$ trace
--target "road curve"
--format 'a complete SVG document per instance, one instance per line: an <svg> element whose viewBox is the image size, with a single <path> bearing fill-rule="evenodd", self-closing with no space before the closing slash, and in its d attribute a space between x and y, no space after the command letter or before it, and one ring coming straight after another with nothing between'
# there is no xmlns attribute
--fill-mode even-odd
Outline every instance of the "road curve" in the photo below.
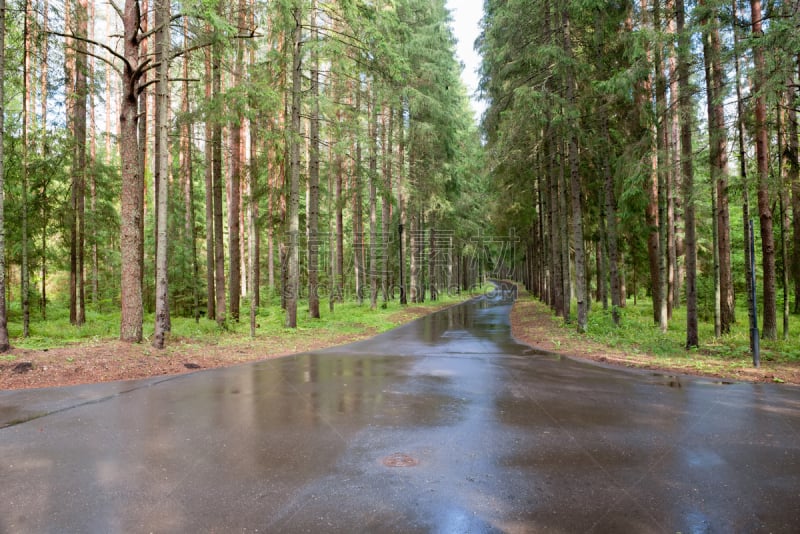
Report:
<svg viewBox="0 0 800 534"><path fill-rule="evenodd" d="M724 384L711 380L616 369L543 354L513 341L507 321L511 300L499 292L441 312L368 340L335 349L168 378L43 390L0 392L0 460L0 533L128 532L636 532L788 532L800 532L800 388L762 384Z"/></svg>

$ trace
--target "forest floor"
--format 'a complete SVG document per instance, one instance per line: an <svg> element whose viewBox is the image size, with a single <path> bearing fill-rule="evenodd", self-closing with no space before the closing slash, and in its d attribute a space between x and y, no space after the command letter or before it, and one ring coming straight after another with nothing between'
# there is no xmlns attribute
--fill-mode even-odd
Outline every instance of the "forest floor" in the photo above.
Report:
<svg viewBox="0 0 800 534"><path fill-rule="evenodd" d="M572 326L565 326L560 318L556 318L544 303L524 297L515 302L511 315L512 334L519 341L555 354L590 360L610 365L652 370L661 374L681 374L712 377L719 380L795 384L800 386L800 362L779 362L762 360L759 368L753 368L751 357L724 358L702 349L675 356L654 355L637 349L611 347L578 334Z"/></svg>
<svg viewBox="0 0 800 534"><path fill-rule="evenodd" d="M170 338L167 349L158 350L145 343L129 344L114 340L100 340L41 350L17 349L0 356L0 389L26 389L134 379L161 375L176 374L267 359L340 345L367 338L379 332L375 327L366 327L356 332L340 333L310 329L291 336L277 335L258 336L254 339L225 337L216 343L189 338ZM619 366L649 369L663 373L702 375L727 380L800 384L800 364L764 362L759 370L741 358L729 361L705 357L702 352L694 352L682 358L666 357L609 347L576 334L572 328L564 327L545 305L531 299L521 298L513 307L511 315L512 333L518 341L549 352ZM448 305L436 306L416 306L406 308L390 317L397 324L403 324Z"/></svg>

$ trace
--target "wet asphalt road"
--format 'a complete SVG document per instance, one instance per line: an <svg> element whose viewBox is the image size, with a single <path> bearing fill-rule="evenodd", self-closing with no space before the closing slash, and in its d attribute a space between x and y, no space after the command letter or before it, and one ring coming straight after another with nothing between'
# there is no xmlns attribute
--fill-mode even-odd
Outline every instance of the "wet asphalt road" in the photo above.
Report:
<svg viewBox="0 0 800 534"><path fill-rule="evenodd" d="M35 391L0 392L0 427L0 459L0 533L116 532L634 532L699 533L800 532L800 387L734 384L613 369L538 353L511 340L508 324L509 300L485 298L442 312L364 342L337 349L164 379ZM386 467L381 460L401 452L419 462L414 467Z"/></svg>

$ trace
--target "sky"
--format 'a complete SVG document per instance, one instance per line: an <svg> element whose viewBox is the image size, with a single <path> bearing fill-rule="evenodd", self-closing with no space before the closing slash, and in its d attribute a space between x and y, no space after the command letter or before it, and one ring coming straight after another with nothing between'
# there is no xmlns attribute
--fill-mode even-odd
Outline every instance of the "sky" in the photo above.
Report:
<svg viewBox="0 0 800 534"><path fill-rule="evenodd" d="M457 52L459 59L464 65L462 73L462 78L467 88L467 92L471 99L472 106L478 121L486 107L486 103L477 99L477 93L479 78L478 70L481 62L480 56L474 49L474 43L480 32L480 23L483 13L483 0L447 0L447 7L450 11L453 19L451 25L457 41Z"/></svg>

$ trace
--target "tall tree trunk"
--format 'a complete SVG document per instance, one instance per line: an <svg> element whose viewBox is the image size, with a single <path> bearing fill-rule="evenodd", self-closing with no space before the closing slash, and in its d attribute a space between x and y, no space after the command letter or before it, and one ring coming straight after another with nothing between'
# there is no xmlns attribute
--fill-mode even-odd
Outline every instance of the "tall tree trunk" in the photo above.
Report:
<svg viewBox="0 0 800 534"><path fill-rule="evenodd" d="M745 261L745 273L748 308L748 317L750 332L755 330L756 319L753 306L753 280L751 250L749 245L750 239L750 199L747 172L746 150L744 138L745 124L745 111L741 85L739 47L739 29L735 23L733 28L734 48L734 60L737 102L737 126L738 154L743 202L742 206L744 257ZM732 20L737 20L737 6L738 0L732 0ZM750 350L754 350L754 340L751 335L750 344Z"/></svg>
<svg viewBox="0 0 800 534"><path fill-rule="evenodd" d="M766 69L762 43L763 39L761 0L751 0L752 34L754 38L753 51L755 69L753 73L753 93L755 97L755 122L756 154L758 174L758 204L762 250L763 290L763 315L762 338L773 340L777 338L776 283L775 248L773 229L773 217L769 191L769 167L768 136L766 118L766 99L764 93L764 83L766 79Z"/></svg>
<svg viewBox="0 0 800 534"><path fill-rule="evenodd" d="M572 217L572 234L575 259L576 283L575 287L577 300L577 332L582 333L586 332L588 321L588 292L586 276L586 266L583 231L583 209L577 139L577 124L569 124L568 156L569 162ZM572 58L572 47L570 22L568 9L563 10L564 51L567 58ZM567 105L575 107L575 83L573 69L568 67L566 75L566 95Z"/></svg>
<svg viewBox="0 0 800 534"><path fill-rule="evenodd" d="M258 213L258 190L256 161L257 163L257 147L255 123L252 121L250 135L251 139L250 154L250 162L248 186L248 258L249 300L250 306L249 313L251 337L255 337L257 325L256 321L258 309L260 305L260 279L259 262L260 264Z"/></svg>
<svg viewBox="0 0 800 534"><path fill-rule="evenodd" d="M692 133L692 121L693 113L689 78L690 66L690 35L686 32L684 0L676 0L676 15L678 38L678 71L679 89L681 166L683 186L686 258L686 311L687 315L686 332L686 348L699 347L697 296L696 276L697 272L697 255L695 229L695 214Z"/></svg>
<svg viewBox="0 0 800 534"><path fill-rule="evenodd" d="M407 305L407 296L405 276L405 267L403 250L405 249L404 229L407 219L405 196L405 178L406 174L405 155L405 148L406 144L405 135L405 124L403 120L405 105L401 103L398 113L399 117L398 124L398 169L397 192L399 219L398 237L399 263L398 273L400 290L400 304L404 306Z"/></svg>
<svg viewBox="0 0 800 534"><path fill-rule="evenodd" d="M433 302L438 300L438 287L439 281L437 267L437 236L435 220L432 217L429 221L429 248L427 258L428 256L428 280L430 291L430 300Z"/></svg>
<svg viewBox="0 0 800 534"><path fill-rule="evenodd" d="M144 280L145 268L144 263L145 259L144 248L145 241L144 237L145 223L146 175L148 137L148 94L144 91L148 85L147 70L141 72L141 90L137 93L139 102L138 141L139 145L138 162L142 190L139 194L141 200L142 214L138 221L140 235L138 240L140 248L139 257L140 264L139 271L141 279L142 291L144 303ZM148 0L141 0L141 9L138 23L142 32L148 32L148 15L149 11ZM148 40L141 40L139 44L141 61L145 62L148 57Z"/></svg>
<svg viewBox="0 0 800 534"><path fill-rule="evenodd" d="M312 42L311 59L311 79L310 92L312 108L309 127L310 139L308 171L309 202L307 220L308 243L307 258L308 256L309 317L316 319L320 318L319 282L319 248L321 244L319 236L320 156L320 136L319 53L317 49L319 45L319 32L316 21L317 13L317 1L313 0L311 11Z"/></svg>
<svg viewBox="0 0 800 534"><path fill-rule="evenodd" d="M660 37L655 40L654 50L656 114L655 120L656 132L656 172L658 192L658 235L659 239L658 254L658 294L659 310L658 314L659 326L662 332L666 332L668 328L668 319L671 311L669 307L668 250L668 221L667 217L668 201L668 165L669 159L668 146L666 96L667 84L663 54L663 44ZM654 26L655 30L659 36L662 28L661 15L661 0L653 0Z"/></svg>
<svg viewBox="0 0 800 534"><path fill-rule="evenodd" d="M336 275L332 281L336 286L337 301L342 302L344 297L345 278L344 267L344 221L343 217L344 199L343 195L344 167L343 156L337 153L335 157L335 211L336 259Z"/></svg>
<svg viewBox="0 0 800 534"><path fill-rule="evenodd" d="M9 340L7 325L6 289L6 263L4 209L4 184L5 180L4 165L4 143L0 142L0 352L6 352L11 348ZM0 80L5 80L5 56L6 52L5 41L6 5L5 0L0 0ZM4 84L0 82L0 139L5 139L5 126L4 122L5 108Z"/></svg>
<svg viewBox="0 0 800 534"><path fill-rule="evenodd" d="M300 4L296 2L291 10L295 21L292 38L291 122L289 133L290 154L289 163L289 184L287 272L287 284L284 289L286 297L286 328L297 328L297 314L299 283L299 252L298 248L299 226L299 202L301 122L300 120L302 61L302 16Z"/></svg>
<svg viewBox="0 0 800 534"><path fill-rule="evenodd" d="M679 260L682 250L682 238L679 232L679 225L680 211L679 206L680 160L679 138L680 124L679 117L677 61L675 42L676 24L674 15L675 9L674 0L666 0L668 45L668 69L670 98L667 115L668 125L668 150L670 157L667 182L668 192L667 208L669 277L669 286L671 290L669 300L670 320L672 316L672 311L681 306L681 292L682 282L681 265Z"/></svg>
<svg viewBox="0 0 800 534"><path fill-rule="evenodd" d="M91 128L89 139L90 143L89 154L89 166L91 170L89 176L89 186L91 221L90 227L91 243L91 263L92 267L90 287L92 304L97 305L99 297L99 268L98 263L99 257L97 227L97 129L95 91L90 91L90 115L89 120ZM96 14L95 3L93 0L90 5L89 22L89 39L95 41L95 26ZM95 66L95 56L90 56L89 61L89 72L94 80ZM110 110L106 110L109 115Z"/></svg>
<svg viewBox="0 0 800 534"><path fill-rule="evenodd" d="M552 139L552 133L548 125L545 140L545 146L544 150L547 158L546 173L550 198L549 202L548 221L550 232L551 253L552 289L552 299L551 306L557 316L564 316L565 301L562 262L562 245L559 221L563 220L560 208L559 180L555 164L555 144Z"/></svg>
<svg viewBox="0 0 800 534"><path fill-rule="evenodd" d="M71 177L69 206L67 210L67 217L69 245L69 312L70 324L75 325L77 321L77 283L76 279L77 261L75 242L75 199L74 176ZM75 48L72 38L66 37L64 47L64 69L66 121L68 132L75 138L74 120L75 90ZM71 0L64 0L64 27L68 34L76 34L73 18L73 9ZM76 154L73 145L73 160Z"/></svg>
<svg viewBox="0 0 800 534"><path fill-rule="evenodd" d="M409 293L410 303L421 303L419 292L420 280L419 271L420 267L418 261L420 244L418 210L415 209L413 196L410 200L411 207L409 219ZM414 160L413 155L410 158L412 165Z"/></svg>
<svg viewBox="0 0 800 534"><path fill-rule="evenodd" d="M370 123L368 128L370 145L369 164L369 212L370 224L369 231L370 235L369 254L370 300L370 308L374 310L377 306L378 283L377 262L378 245L377 238L377 187L378 175L377 170L378 148L378 92L373 79L371 90L370 106Z"/></svg>
<svg viewBox="0 0 800 534"><path fill-rule="evenodd" d="M189 67L189 57L183 57L183 72L181 111L184 119L181 128L180 166L184 191L184 197L185 215L184 220L186 241L191 254L191 266L192 274L191 278L192 302L193 308L192 312L196 322L199 322L200 315L199 294L199 268L197 254L196 217L194 203L193 162L193 138L194 125L189 116L190 112ZM183 31L184 42L188 42L189 38L188 18L184 18Z"/></svg>
<svg viewBox="0 0 800 534"><path fill-rule="evenodd" d="M77 269L76 273L78 297L77 306L76 325L81 326L86 322L85 303L85 191L87 160L86 156L87 130L88 68L85 42L77 42L76 46L75 119L76 156L78 169L74 175L76 195L76 229ZM88 34L88 5L87 0L78 0L78 8L76 12L77 34L84 36Z"/></svg>
<svg viewBox="0 0 800 534"><path fill-rule="evenodd" d="M45 179L42 184L41 197L41 216L42 220L41 249L40 293L41 303L40 307L42 320L46 320L47 298L47 240L49 218L48 201L48 184L49 180ZM47 130L48 118L48 69L47 65L49 50L47 39L42 39L41 58L42 63L40 72L41 96L42 149L42 154L46 154L48 150L48 135ZM49 0L44 0L42 18L42 31L46 36L49 31ZM110 103L110 98L106 101Z"/></svg>
<svg viewBox="0 0 800 534"><path fill-rule="evenodd" d="M648 201L645 211L645 221L648 228L647 248L649 264L650 282L653 304L653 319L655 324L662 325L660 294L660 280L659 275L660 263L658 210L659 206L658 189L658 163L657 152L654 146L654 134L650 119L651 112L652 74L648 74L645 78L637 82L634 94L634 105L635 115L638 119L639 137L642 141L641 151L643 159L643 170L646 174L644 181L644 188ZM641 25L646 28L653 26L649 15L650 9L647 0L640 0ZM649 63L652 59L652 51L648 46L646 54Z"/></svg>
<svg viewBox="0 0 800 534"><path fill-rule="evenodd" d="M250 310L250 323L251 337L255 337L257 312L260 305L260 234L258 220L259 215L258 168L260 161L258 157L259 137L258 121L250 120L250 145L248 193L249 200L248 205L248 276L250 280L249 290ZM249 7L248 19L251 32L255 32L256 27L255 16L255 0ZM256 68L256 52L254 47L250 47L249 56L249 68L251 72ZM249 98L253 107L255 107L257 95L252 91Z"/></svg>
<svg viewBox="0 0 800 534"><path fill-rule="evenodd" d="M381 197L382 214L381 219L381 232L384 245L381 268L383 301L385 304L388 300L392 277L389 266L389 249L391 226L391 194L393 182L393 162L394 110L386 103L383 115L382 141L383 155L383 189Z"/></svg>
<svg viewBox="0 0 800 534"><path fill-rule="evenodd" d="M244 116L240 104L235 105L235 121L229 125L230 161L230 202L228 206L229 264L229 289L230 315L233 321L238 322L240 317L240 301L242 286L241 270L242 266L241 242L241 214L242 198L241 191L242 175L243 133L245 125ZM242 83L244 64L244 39L237 39L235 61L233 73L233 86L238 89ZM239 0L238 7L237 28L240 33L245 32L246 22L246 7L245 0Z"/></svg>
<svg viewBox="0 0 800 534"><path fill-rule="evenodd" d="M800 313L800 156L798 148L798 123L797 112L794 106L789 106L787 112L787 137L788 179L791 188L792 198L793 247L792 266L795 294L794 313ZM787 99L793 103L797 97L797 90L790 85L787 89ZM794 61L800 71L800 55ZM800 72L797 77L800 78Z"/></svg>
<svg viewBox="0 0 800 534"><path fill-rule="evenodd" d="M152 346L158 349L164 349L166 333L170 330L169 307L168 264L168 245L167 234L168 230L169 170L169 93L168 85L170 44L170 0L155 0L155 25L157 29L156 36L155 55L157 66L156 98L155 102L157 147L157 160L155 164L157 168L156 223L156 303L154 332Z"/></svg>
<svg viewBox="0 0 800 534"><path fill-rule="evenodd" d="M216 316L215 261L214 201L213 188L213 147L214 133L212 121L207 118L205 124L204 148L205 156L205 203L206 271L206 315L209 320L214 320ZM211 50L205 49L205 101L210 101L213 96L212 87L212 63Z"/></svg>
<svg viewBox="0 0 800 534"><path fill-rule="evenodd" d="M603 171L604 175L604 194L609 263L609 271L612 311L612 318L615 325L620 325L620 309L622 304L621 285L619 273L619 253L617 219L617 208L614 179L608 157L604 159ZM609 147L611 141L608 126L608 119L604 112L602 119L604 140Z"/></svg>
<svg viewBox="0 0 800 534"><path fill-rule="evenodd" d="M565 174L566 166L571 163L569 159L569 149L566 150L566 158L562 157L565 153L563 141L558 141L559 162L557 178L559 185L559 211L561 215L557 223L561 243L560 247L561 257L560 265L562 270L561 277L562 284L563 306L562 312L564 321L568 323L571 321L571 306L572 296L571 263L569 231L571 217L567 193L569 189Z"/></svg>
<svg viewBox="0 0 800 534"><path fill-rule="evenodd" d="M29 162L28 137L30 126L30 109L32 102L31 74L32 36L32 12L30 0L26 0L24 9L23 62L22 128L22 157L21 168L22 180L21 250L21 289L20 293L23 316L23 337L27 338L30 334L29 330L30 318L29 295L28 237L28 172ZM83 50L85 50L85 43L83 43Z"/></svg>
<svg viewBox="0 0 800 534"><path fill-rule="evenodd" d="M720 40L717 16L713 15L704 19L703 44L706 76L707 100L709 121L709 153L713 196L715 200L714 225L716 232L715 249L719 274L719 334L728 334L734 319L733 285L730 252L730 225L728 204L727 137L723 101L723 90L725 83L720 48Z"/></svg>
<svg viewBox="0 0 800 534"><path fill-rule="evenodd" d="M353 175L352 199L353 209L353 249L356 298L359 304L363 304L364 290L363 278L364 262L363 210L362 187L362 156L360 123L362 82L358 81L355 92L356 128L354 133L355 139L355 171Z"/></svg>
<svg viewBox="0 0 800 534"><path fill-rule="evenodd" d="M223 219L223 172L222 149L222 125L220 119L214 117L212 127L212 170L213 192L214 247L215 269L215 301L216 305L215 316L217 324L221 326L226 322L225 270L225 257ZM212 47L212 93L216 97L221 94L222 79L221 68L222 52L220 43L215 43Z"/></svg>
<svg viewBox="0 0 800 534"><path fill-rule="evenodd" d="M786 119L785 108L790 107L793 103L786 98L786 92L784 92L778 102L776 111L777 147L779 155L778 165L779 186L780 229L781 253L781 259L783 264L782 275L783 305L783 340L789 340L789 326L790 304L789 292L790 280L789 237L790 220L788 212L789 204L789 169L791 165L785 127Z"/></svg>
<svg viewBox="0 0 800 534"><path fill-rule="evenodd" d="M142 339L142 318L143 312L142 289L142 241L141 223L143 216L143 180L139 158L138 122L139 118L138 102L143 74L140 63L140 44L139 35L141 20L138 1L134 0L126 0L123 14L124 40L124 52L127 64L123 72L123 92L120 104L120 152L122 167L121 221L121 236L120 240L122 272L121 279L121 318L120 337L122 341L139 343Z"/></svg>

